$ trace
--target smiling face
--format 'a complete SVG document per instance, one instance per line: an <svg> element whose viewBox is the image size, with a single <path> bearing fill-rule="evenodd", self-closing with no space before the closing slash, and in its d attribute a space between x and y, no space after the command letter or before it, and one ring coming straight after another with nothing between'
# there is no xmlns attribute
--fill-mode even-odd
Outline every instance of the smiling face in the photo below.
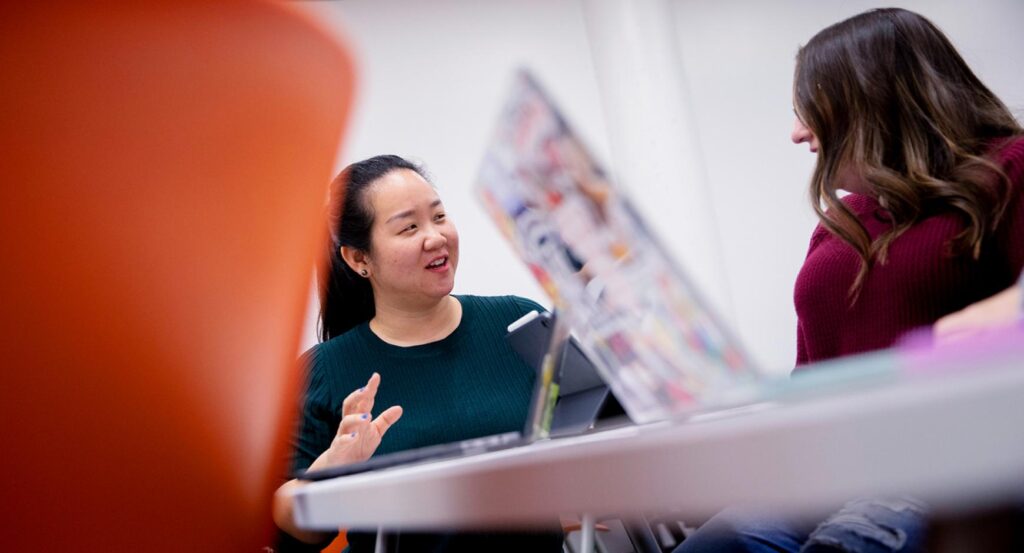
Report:
<svg viewBox="0 0 1024 553"><path fill-rule="evenodd" d="M444 298L453 290L459 251L459 238L455 227L448 218L437 192L424 178L413 170L399 169L388 173L373 183L365 198L373 215L373 222L370 232L370 253L364 255L361 267L366 269L374 291L375 301L411 305L425 305Z"/></svg>

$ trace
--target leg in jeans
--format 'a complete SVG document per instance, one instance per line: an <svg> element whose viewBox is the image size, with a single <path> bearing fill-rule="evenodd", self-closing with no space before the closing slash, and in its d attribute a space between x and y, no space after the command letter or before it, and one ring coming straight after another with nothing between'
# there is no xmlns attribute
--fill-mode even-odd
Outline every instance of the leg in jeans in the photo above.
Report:
<svg viewBox="0 0 1024 553"><path fill-rule="evenodd" d="M774 553L918 553L924 549L926 526L926 507L918 501L909 498L856 500L848 503L839 511L817 525L795 518L780 517L766 512L729 508L716 515L679 546L673 553L716 553L725 552Z"/></svg>
<svg viewBox="0 0 1024 553"><path fill-rule="evenodd" d="M817 521L805 521L795 518L783 518L763 510L755 510L730 507L717 514L683 542L673 553L724 553L729 552L746 553L797 553L808 538Z"/></svg>
<svg viewBox="0 0 1024 553"><path fill-rule="evenodd" d="M856 500L848 503L811 532L801 553L847 552L881 553L915 553L923 550L926 530L926 508L921 502L908 498Z"/></svg>

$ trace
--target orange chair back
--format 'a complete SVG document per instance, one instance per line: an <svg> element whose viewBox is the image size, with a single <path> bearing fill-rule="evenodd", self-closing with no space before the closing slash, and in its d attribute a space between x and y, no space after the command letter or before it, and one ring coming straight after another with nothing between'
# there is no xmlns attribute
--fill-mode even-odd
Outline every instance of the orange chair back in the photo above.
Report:
<svg viewBox="0 0 1024 553"><path fill-rule="evenodd" d="M0 7L0 148L4 184L0 185L0 364L4 374L0 394L2 501L5 511L5 549L12 551L257 551L271 536L270 500L284 466L298 383L294 366L314 262L322 237L322 207L353 94L352 63L343 46L290 6L255 3L84 3L10 2Z"/></svg>

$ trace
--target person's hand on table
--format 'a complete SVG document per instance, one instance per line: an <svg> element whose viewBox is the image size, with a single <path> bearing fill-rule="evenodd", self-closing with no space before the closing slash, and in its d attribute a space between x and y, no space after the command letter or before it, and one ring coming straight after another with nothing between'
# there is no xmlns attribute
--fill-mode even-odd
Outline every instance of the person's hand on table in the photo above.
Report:
<svg viewBox="0 0 1024 553"><path fill-rule="evenodd" d="M998 328L1014 324L1021 319L1021 286L1014 286L993 296L970 305L963 309L941 318L933 325L933 333L935 342L940 344L954 342L960 340Z"/></svg>
<svg viewBox="0 0 1024 553"><path fill-rule="evenodd" d="M329 448L325 451L310 465L309 469L313 470L368 460L380 444L385 433L402 416L402 407L393 406L385 410L377 418L372 419L372 409L381 378L378 373L374 373L368 381L366 386L349 394L342 403L342 418L335 436Z"/></svg>

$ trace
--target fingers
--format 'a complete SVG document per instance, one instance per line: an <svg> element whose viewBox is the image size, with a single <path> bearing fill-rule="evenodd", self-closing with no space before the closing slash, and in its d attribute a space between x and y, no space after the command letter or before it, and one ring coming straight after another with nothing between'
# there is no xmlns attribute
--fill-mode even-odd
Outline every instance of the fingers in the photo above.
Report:
<svg viewBox="0 0 1024 553"><path fill-rule="evenodd" d="M401 406L392 406L381 413L372 423L376 430L379 436L384 437L383 436L392 425L399 420L403 413L403 410Z"/></svg>
<svg viewBox="0 0 1024 553"><path fill-rule="evenodd" d="M384 434L402 415L402 408L397 405L386 410L374 420L369 413L354 413L343 417L331 446L321 457L325 459L318 458L315 464L330 463L326 466L343 463L363 461L370 458L381 442Z"/></svg>
<svg viewBox="0 0 1024 553"><path fill-rule="evenodd" d="M363 400L360 411L368 413L372 412L376 395L381 379L379 373L374 372L369 379L366 386L364 387Z"/></svg>
<svg viewBox="0 0 1024 553"><path fill-rule="evenodd" d="M375 371L368 381L367 385L352 392L343 400L341 416L345 416L355 413L367 413L372 411L376 393L380 382L380 375Z"/></svg>
<svg viewBox="0 0 1024 553"><path fill-rule="evenodd" d="M977 337L994 328L992 324L984 319L983 314L979 314L973 307L969 307L964 310L944 317L935 323L933 330L934 342L939 345L949 345Z"/></svg>
<svg viewBox="0 0 1024 553"><path fill-rule="evenodd" d="M337 431L337 436L342 436L354 434L358 435L366 432L372 424L375 435L382 436L402 416L403 410L401 406L393 406L381 413L376 419L371 419L370 413L354 413L343 417Z"/></svg>
<svg viewBox="0 0 1024 553"><path fill-rule="evenodd" d="M1013 324L1019 319L1020 297L1021 292L1019 287L1014 286L1006 290L939 319L933 327L935 337L937 342L951 342L973 337L1007 325Z"/></svg>
<svg viewBox="0 0 1024 553"><path fill-rule="evenodd" d="M371 417L369 413L354 413L343 417L339 426L337 433L339 436L364 433L372 422Z"/></svg>
<svg viewBox="0 0 1024 553"><path fill-rule="evenodd" d="M948 315L938 320L933 326L933 336L936 341L942 341L955 331L957 324L956 314L952 315Z"/></svg>
<svg viewBox="0 0 1024 553"><path fill-rule="evenodd" d="M355 432L343 433L339 431L335 436L331 447L349 445L357 439L358 433Z"/></svg>
<svg viewBox="0 0 1024 553"><path fill-rule="evenodd" d="M933 326L933 335L937 343L947 343L957 341L975 334L980 330L983 325L979 320L977 314L977 310L970 305L969 307L941 318Z"/></svg>

